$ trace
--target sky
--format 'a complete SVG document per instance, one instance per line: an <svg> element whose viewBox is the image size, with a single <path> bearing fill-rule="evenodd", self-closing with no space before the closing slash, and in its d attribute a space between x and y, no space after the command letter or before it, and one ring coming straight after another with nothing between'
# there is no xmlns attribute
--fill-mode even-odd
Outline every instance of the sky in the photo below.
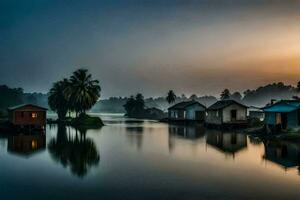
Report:
<svg viewBox="0 0 300 200"><path fill-rule="evenodd" d="M294 85L300 78L300 2L295 0L143 0L7 0L0 0L0 84L6 84L12 87L21 87L28 92L47 92L51 87L52 83L70 75L75 70L79 68L86 68L91 72L94 78L99 80L102 88L102 97L117 96L127 96L140 92L147 96L164 96L170 88L178 94L218 95L224 88L242 92L247 89L254 89L259 86L278 81Z"/></svg>

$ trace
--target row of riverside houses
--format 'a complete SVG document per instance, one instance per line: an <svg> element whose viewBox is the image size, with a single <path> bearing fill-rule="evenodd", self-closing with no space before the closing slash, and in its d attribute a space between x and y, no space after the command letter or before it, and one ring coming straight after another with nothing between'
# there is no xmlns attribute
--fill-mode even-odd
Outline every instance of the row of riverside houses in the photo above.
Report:
<svg viewBox="0 0 300 200"><path fill-rule="evenodd" d="M269 104L263 108L249 107L238 102L233 100L220 100L215 103L207 108L203 105L196 101L191 101L183 102L176 104L172 106L168 109L168 117L170 121L197 121L204 122L208 125L219 126L246 126L249 118L255 118L259 119L264 122L266 126L273 130L277 130L300 129L300 100L283 100L276 102L273 101Z"/></svg>

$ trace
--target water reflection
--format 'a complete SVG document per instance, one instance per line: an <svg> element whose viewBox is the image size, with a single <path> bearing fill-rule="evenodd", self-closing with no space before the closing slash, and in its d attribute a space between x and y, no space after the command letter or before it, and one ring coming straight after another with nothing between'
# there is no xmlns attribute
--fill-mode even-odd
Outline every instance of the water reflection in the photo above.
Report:
<svg viewBox="0 0 300 200"><path fill-rule="evenodd" d="M194 141L199 139L205 136L205 128L202 126L196 125L192 126L176 125L169 125L168 130L169 134L168 143L169 152L173 152L174 148L175 148L176 140L181 139L189 140Z"/></svg>
<svg viewBox="0 0 300 200"><path fill-rule="evenodd" d="M82 177L86 175L89 169L93 166L97 166L100 160L100 156L98 152L95 144L92 139L86 137L86 132L82 131L75 130L71 129L67 129L66 126L58 126L57 136L55 139L51 139L48 145L48 149L53 159L61 163L65 167L70 167L71 172L78 177Z"/></svg>
<svg viewBox="0 0 300 200"><path fill-rule="evenodd" d="M137 149L141 149L143 144L143 137L144 127L142 126L136 126L130 127L131 126L127 127L126 126L127 136L127 137L131 146L135 145Z"/></svg>
<svg viewBox="0 0 300 200"><path fill-rule="evenodd" d="M206 143L226 154L230 154L234 157L236 153L247 147L247 137L245 134L241 133L222 132L220 131L211 131L207 134L206 139Z"/></svg>
<svg viewBox="0 0 300 200"><path fill-rule="evenodd" d="M205 135L205 131L204 127L200 126L182 126L170 125L169 128L169 134L171 134L171 136L180 137L187 139L197 139L203 137Z"/></svg>
<svg viewBox="0 0 300 200"><path fill-rule="evenodd" d="M45 150L46 146L46 135L44 134L36 134L34 135L18 135L10 136L8 137L8 141L7 150L8 152L27 157L35 153Z"/></svg>
<svg viewBox="0 0 300 200"><path fill-rule="evenodd" d="M283 141L265 141L263 142L265 151L263 157L266 160L276 164L280 166L286 170L289 168L300 166L300 144L296 143L292 143Z"/></svg>

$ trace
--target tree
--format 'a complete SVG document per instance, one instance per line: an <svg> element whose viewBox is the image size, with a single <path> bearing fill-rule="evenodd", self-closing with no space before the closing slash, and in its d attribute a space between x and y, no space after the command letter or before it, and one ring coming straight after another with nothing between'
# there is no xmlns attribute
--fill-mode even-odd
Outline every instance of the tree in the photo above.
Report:
<svg viewBox="0 0 300 200"><path fill-rule="evenodd" d="M136 100L135 104L137 105L135 106L137 111L140 112L138 111L143 111L145 107L145 103L143 95L140 93L139 92L136 96L135 100Z"/></svg>
<svg viewBox="0 0 300 200"><path fill-rule="evenodd" d="M168 94L167 95L166 99L169 104L174 103L176 99L176 96L173 90L169 90Z"/></svg>
<svg viewBox="0 0 300 200"><path fill-rule="evenodd" d="M66 98L65 91L69 86L70 83L68 79L64 79L61 81L55 82L50 90L48 98L48 103L50 108L57 113L59 120L64 120L67 113L69 109L69 99Z"/></svg>
<svg viewBox="0 0 300 200"><path fill-rule="evenodd" d="M300 92L300 80L297 84L297 91Z"/></svg>
<svg viewBox="0 0 300 200"><path fill-rule="evenodd" d="M8 107L13 106L24 103L23 98L24 92L23 94L23 89L19 88L9 88L8 86L4 85L0 85L0 110L6 110Z"/></svg>
<svg viewBox="0 0 300 200"><path fill-rule="evenodd" d="M242 97L243 96L239 93L241 92L234 92L231 96L232 99L237 101L241 101Z"/></svg>
<svg viewBox="0 0 300 200"><path fill-rule="evenodd" d="M65 94L68 100L69 98L70 100L71 109L76 112L76 116L79 112L79 114L84 113L88 110L92 108L93 105L97 102L100 97L101 88L98 80L94 80L92 79L92 75L88 73L88 70L84 69L80 69L76 71L75 71L71 77L70 78L70 83L69 87L65 90Z"/></svg>
<svg viewBox="0 0 300 200"><path fill-rule="evenodd" d="M127 99L126 104L125 102L124 107L126 111L126 115L130 117L139 117L144 116L145 112L145 103L144 98L142 94L138 93L135 97L133 96Z"/></svg>
<svg viewBox="0 0 300 200"><path fill-rule="evenodd" d="M133 95L131 97L130 95L130 99L129 97L124 105L124 108L128 116L129 115L132 113L133 113L133 111L135 104L135 99Z"/></svg>
<svg viewBox="0 0 300 200"><path fill-rule="evenodd" d="M196 100L198 98L196 94L192 94L189 99L194 100Z"/></svg>
<svg viewBox="0 0 300 200"><path fill-rule="evenodd" d="M230 91L227 89L223 89L225 90L221 93L220 97L221 95L221 100L229 99L230 97Z"/></svg>

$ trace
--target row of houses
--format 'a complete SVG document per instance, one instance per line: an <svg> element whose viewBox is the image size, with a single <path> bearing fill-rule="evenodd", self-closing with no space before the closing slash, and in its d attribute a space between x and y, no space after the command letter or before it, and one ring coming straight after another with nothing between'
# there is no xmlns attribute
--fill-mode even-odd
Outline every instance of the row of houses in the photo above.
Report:
<svg viewBox="0 0 300 200"><path fill-rule="evenodd" d="M176 104L172 106L168 109L168 116L169 120L174 121L197 121L204 122L208 125L243 125L247 124L249 118L255 118L259 119L265 123L268 127L272 128L285 130L290 129L296 129L300 128L300 100L283 100L276 102L272 101L271 103L266 106L262 108L252 107L254 106L249 107L241 103L234 100L220 100L208 107L207 107L196 101L191 101L183 102Z"/></svg>
<svg viewBox="0 0 300 200"><path fill-rule="evenodd" d="M174 105L168 109L169 120L180 121L184 121L188 120L205 122L208 124L217 124L217 125L237 123L245 123L247 120L247 106L233 100L222 100L215 103L208 108L200 103L196 101L182 102Z"/></svg>

